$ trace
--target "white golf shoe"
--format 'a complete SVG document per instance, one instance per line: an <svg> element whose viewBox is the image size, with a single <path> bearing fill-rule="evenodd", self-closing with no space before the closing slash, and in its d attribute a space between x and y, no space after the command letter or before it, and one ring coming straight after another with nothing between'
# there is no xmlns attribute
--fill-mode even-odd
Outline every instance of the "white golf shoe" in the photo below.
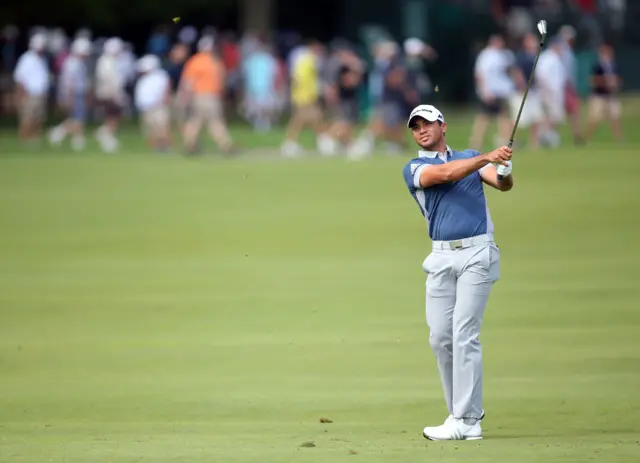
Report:
<svg viewBox="0 0 640 463"><path fill-rule="evenodd" d="M472 425L465 424L463 419L447 419L444 424L434 427L425 427L423 431L424 437L430 440L478 440L482 439L482 430L479 421Z"/></svg>

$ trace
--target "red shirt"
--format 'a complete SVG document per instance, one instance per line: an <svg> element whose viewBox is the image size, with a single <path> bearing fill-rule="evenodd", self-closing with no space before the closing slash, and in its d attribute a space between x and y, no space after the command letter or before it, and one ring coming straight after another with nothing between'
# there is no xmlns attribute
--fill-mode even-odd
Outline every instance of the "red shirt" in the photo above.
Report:
<svg viewBox="0 0 640 463"><path fill-rule="evenodd" d="M597 12L597 0L574 0L575 3L579 6L583 13L594 14Z"/></svg>
<svg viewBox="0 0 640 463"><path fill-rule="evenodd" d="M226 42L222 45L221 50L222 59L225 65L226 69L230 71L235 70L238 68L240 60L240 55L238 46L235 44Z"/></svg>

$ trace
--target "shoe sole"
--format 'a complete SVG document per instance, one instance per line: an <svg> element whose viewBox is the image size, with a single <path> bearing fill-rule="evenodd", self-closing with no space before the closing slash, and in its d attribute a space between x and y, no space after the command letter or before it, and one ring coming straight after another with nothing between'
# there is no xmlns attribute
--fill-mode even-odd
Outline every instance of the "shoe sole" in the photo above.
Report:
<svg viewBox="0 0 640 463"><path fill-rule="evenodd" d="M434 441L440 441L455 440L453 439L440 439L434 438L423 433L423 435L427 440ZM465 437L462 439L459 440L481 440L484 438L481 436L477 437ZM459 439L454 439L457 440Z"/></svg>

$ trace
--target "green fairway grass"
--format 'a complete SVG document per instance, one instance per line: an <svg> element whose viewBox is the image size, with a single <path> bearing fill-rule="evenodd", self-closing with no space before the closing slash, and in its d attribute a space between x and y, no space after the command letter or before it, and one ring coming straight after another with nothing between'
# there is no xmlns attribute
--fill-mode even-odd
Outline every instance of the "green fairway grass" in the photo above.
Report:
<svg viewBox="0 0 640 463"><path fill-rule="evenodd" d="M640 133L637 128L638 105L627 105L627 144L615 145L604 128L589 146L537 152L519 151L514 155L515 188L511 193L487 192L502 258L502 278L492 293L482 333L485 361L484 441L431 443L422 438L422 427L441 423L447 414L425 324L423 260L430 250L425 224L402 179L401 169L411 155L379 156L357 163L313 156L287 161L273 155L282 134L256 135L237 127L233 134L247 152L229 160L212 153L196 159L146 153L135 129L126 131L120 155L102 155L92 143L87 153L21 147L7 130L0 135L0 463L258 462L263 463L419 462L530 463L639 462L640 456ZM453 116L448 131L453 147L463 148L469 132L469 116Z"/></svg>

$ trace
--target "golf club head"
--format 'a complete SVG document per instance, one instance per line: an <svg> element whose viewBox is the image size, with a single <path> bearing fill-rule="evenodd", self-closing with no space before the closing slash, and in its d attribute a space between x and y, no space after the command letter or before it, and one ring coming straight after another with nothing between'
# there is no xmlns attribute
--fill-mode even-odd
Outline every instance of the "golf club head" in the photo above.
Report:
<svg viewBox="0 0 640 463"><path fill-rule="evenodd" d="M542 20L537 23L537 27L542 37L546 36L547 32L547 24L545 20Z"/></svg>

